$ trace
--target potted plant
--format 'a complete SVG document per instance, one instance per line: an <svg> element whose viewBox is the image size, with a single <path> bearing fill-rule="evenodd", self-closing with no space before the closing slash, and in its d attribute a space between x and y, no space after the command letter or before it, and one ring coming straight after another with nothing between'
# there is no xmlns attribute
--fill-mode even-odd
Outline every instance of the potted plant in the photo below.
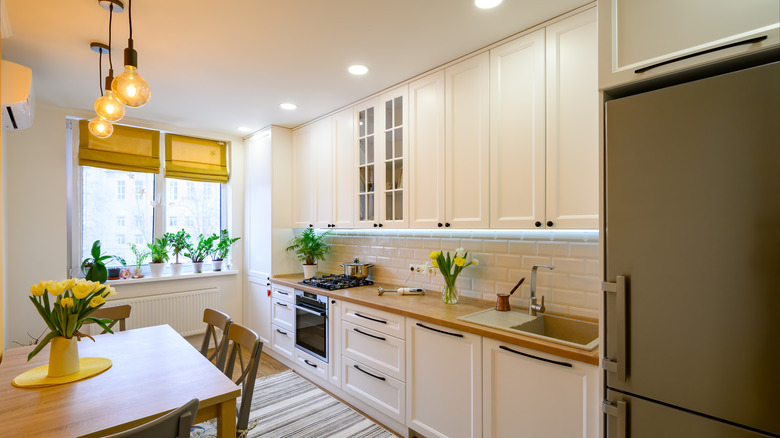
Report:
<svg viewBox="0 0 780 438"><path fill-rule="evenodd" d="M83 260L81 266L81 270L87 280L103 283L105 283L108 277L108 271L105 265L106 261L113 260L125 265L125 260L118 256L113 255L101 254L101 240L96 240L93 244L91 251L91 257L88 257Z"/></svg>
<svg viewBox="0 0 780 438"><path fill-rule="evenodd" d="M180 275L181 271L182 265L179 261L179 255L185 250L189 250L191 245L189 241L190 235L182 228L178 233L166 233L164 237L166 238L175 258L175 261L171 263L172 275Z"/></svg>
<svg viewBox="0 0 780 438"><path fill-rule="evenodd" d="M150 249L151 263L149 263L150 272L152 277L160 277L163 271L165 262L169 260L168 249L168 243L165 235L161 238L156 238L153 243L147 243L148 248Z"/></svg>
<svg viewBox="0 0 780 438"><path fill-rule="evenodd" d="M213 267L213 271L221 271L222 262L228 255L231 245L241 238L238 237L234 238L230 238L227 229L222 229L218 237L217 235L212 236L216 242L216 246L211 254Z"/></svg>
<svg viewBox="0 0 780 438"><path fill-rule="evenodd" d="M150 251L144 251L136 246L136 245L131 242L130 247L135 257L136 262L135 263L135 270L133 278L143 278L142 269L142 265L144 260L150 255Z"/></svg>
<svg viewBox="0 0 780 438"><path fill-rule="evenodd" d="M319 234L312 228L305 228L300 236L295 237L288 242L288 246L285 251L294 251L298 260L302 263L304 274L304 278L311 278L317 273L317 260L324 260L325 255L330 252L330 247L325 241L325 237L329 235L330 231Z"/></svg>
<svg viewBox="0 0 780 438"><path fill-rule="evenodd" d="M184 255L192 260L193 266L194 273L201 273L204 259L213 252L213 242L217 236L215 235L204 237L203 234L199 234L197 245L188 247L188 252L184 254Z"/></svg>

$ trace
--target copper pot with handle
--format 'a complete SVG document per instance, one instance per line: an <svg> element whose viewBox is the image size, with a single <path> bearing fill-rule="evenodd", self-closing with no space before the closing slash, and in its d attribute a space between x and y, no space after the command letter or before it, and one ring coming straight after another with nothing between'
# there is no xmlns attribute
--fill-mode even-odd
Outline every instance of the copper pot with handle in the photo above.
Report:
<svg viewBox="0 0 780 438"><path fill-rule="evenodd" d="M364 279L368 277L369 273L369 268L375 265L368 263L360 263L359 258L355 257L353 263L343 263L339 265L344 268L344 274L349 277L359 279Z"/></svg>

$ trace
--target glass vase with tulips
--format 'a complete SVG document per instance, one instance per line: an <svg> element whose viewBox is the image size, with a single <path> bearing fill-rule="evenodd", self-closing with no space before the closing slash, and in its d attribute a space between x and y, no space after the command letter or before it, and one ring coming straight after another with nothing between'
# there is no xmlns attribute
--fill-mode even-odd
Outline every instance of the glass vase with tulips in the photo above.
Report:
<svg viewBox="0 0 780 438"><path fill-rule="evenodd" d="M461 248L456 248L454 256L448 252L434 251L430 253L431 262L431 266L438 268L443 275L445 284L442 291L442 299L445 304L454 304L458 302L459 298L459 292L455 284L458 276L465 268L471 265L479 265L478 259L473 259L467 262L468 252Z"/></svg>

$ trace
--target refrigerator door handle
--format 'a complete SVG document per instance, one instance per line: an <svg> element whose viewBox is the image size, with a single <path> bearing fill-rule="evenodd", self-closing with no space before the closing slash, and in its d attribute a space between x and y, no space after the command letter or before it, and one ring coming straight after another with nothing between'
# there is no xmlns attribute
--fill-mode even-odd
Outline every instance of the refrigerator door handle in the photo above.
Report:
<svg viewBox="0 0 780 438"><path fill-rule="evenodd" d="M613 404L610 401L606 400L602 402L602 411L607 415L616 417L617 423L616 434L608 434L612 438L626 438L627 403L624 401L618 401Z"/></svg>
<svg viewBox="0 0 780 438"><path fill-rule="evenodd" d="M615 282L602 282L602 290L607 293L616 293L616 309L609 314L614 316L615 320L613 324L607 318L607 330L614 329L616 333L616 344L613 349L608 343L607 345L608 349L614 354L613 358L609 356L610 351L605 351L605 356L603 360L603 367L606 371L617 374L617 378L621 381L625 382L626 378L626 327L627 318L626 297L626 280L625 276L617 276Z"/></svg>

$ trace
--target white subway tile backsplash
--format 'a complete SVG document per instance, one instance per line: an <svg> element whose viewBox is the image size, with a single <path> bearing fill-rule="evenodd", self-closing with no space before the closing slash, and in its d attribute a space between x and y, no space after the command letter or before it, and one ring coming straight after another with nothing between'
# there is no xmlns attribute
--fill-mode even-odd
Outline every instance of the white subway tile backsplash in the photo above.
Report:
<svg viewBox="0 0 780 438"><path fill-rule="evenodd" d="M505 230L383 230L378 233L374 230L336 230L329 238L332 245L332 254L320 265L323 272L344 272L338 263L349 262L356 256L366 263L376 263L370 274L375 281L401 286L420 287L437 292L441 290L443 279L440 273L430 276L414 273L409 270L409 264L421 264L430 262L429 253L434 250L454 252L455 248L462 247L469 252L469 257L479 259L480 265L467 267L459 276L457 284L463 296L475 297L494 302L496 293L508 293L520 278L526 277L525 283L514 294L510 302L513 307L526 307L529 295L530 269L534 264L555 265L556 271L539 270L537 294L545 296L547 308L553 312L578 316L597 317L601 294L598 255L598 231Z"/></svg>

